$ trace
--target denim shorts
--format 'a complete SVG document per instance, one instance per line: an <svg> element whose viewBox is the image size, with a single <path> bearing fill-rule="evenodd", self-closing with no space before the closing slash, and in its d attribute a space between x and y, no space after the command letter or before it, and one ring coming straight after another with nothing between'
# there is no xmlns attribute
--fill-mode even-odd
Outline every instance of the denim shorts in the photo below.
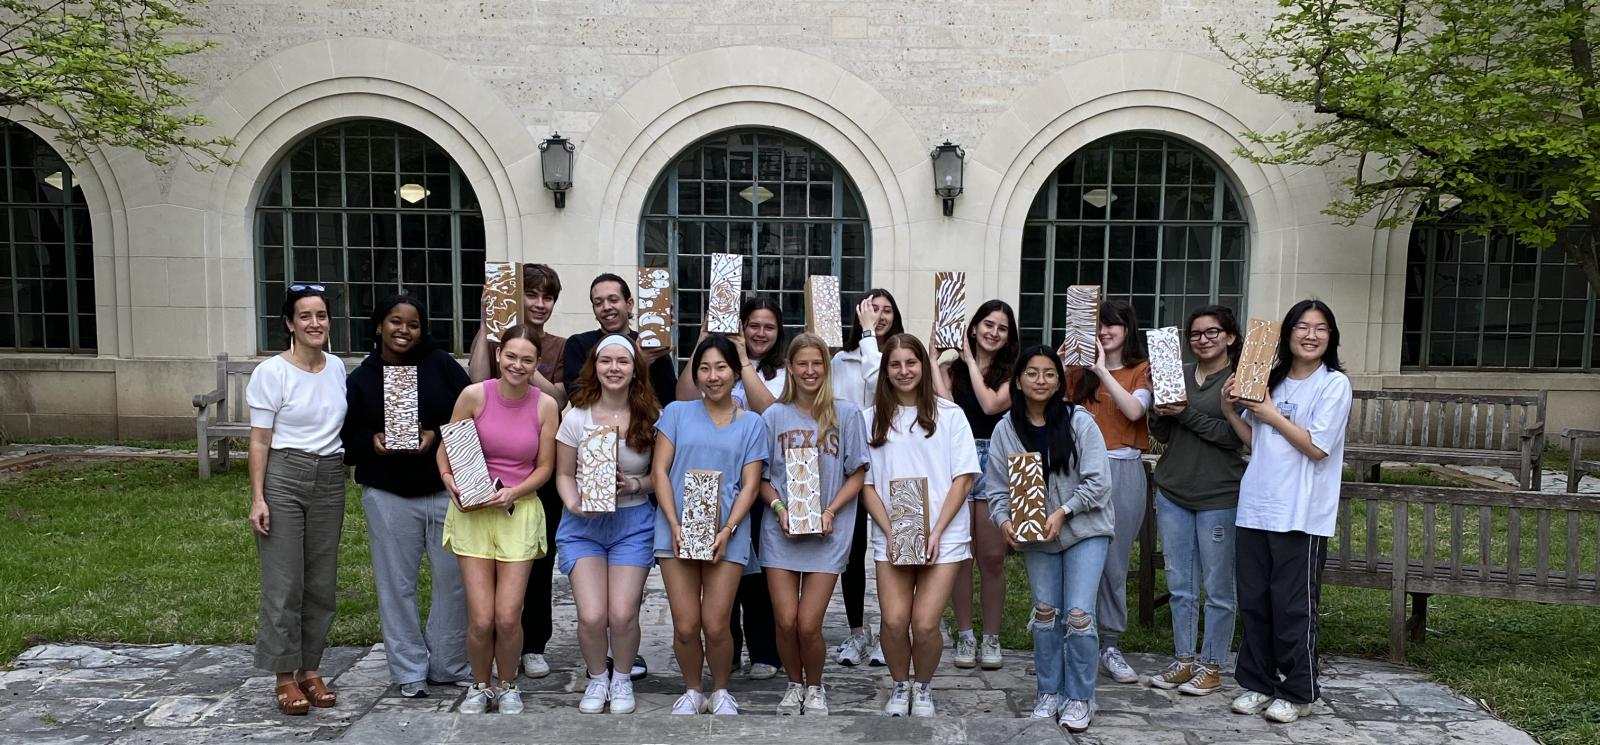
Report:
<svg viewBox="0 0 1600 745"><path fill-rule="evenodd" d="M990 439L975 438L974 442L977 450L978 473L975 477L968 497L969 501L987 501L985 490L985 476L987 469L987 459L990 447Z"/></svg>
<svg viewBox="0 0 1600 745"><path fill-rule="evenodd" d="M586 557L602 557L611 565L650 567L654 565L653 550L654 529L656 506L651 502L647 501L641 504L621 508L613 513L597 513L582 518L568 512L563 515L557 530L556 540L559 568L562 573L569 574L579 559Z"/></svg>

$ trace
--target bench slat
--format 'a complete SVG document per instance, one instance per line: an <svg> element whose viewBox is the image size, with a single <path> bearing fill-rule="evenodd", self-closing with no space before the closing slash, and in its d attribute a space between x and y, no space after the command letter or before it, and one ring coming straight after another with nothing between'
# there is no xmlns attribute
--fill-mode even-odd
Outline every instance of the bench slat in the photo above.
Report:
<svg viewBox="0 0 1600 745"><path fill-rule="evenodd" d="M1366 517L1365 553L1368 567L1374 566L1377 560L1378 522L1378 513L1379 503L1371 499L1365 500Z"/></svg>
<svg viewBox="0 0 1600 745"><path fill-rule="evenodd" d="M1550 510L1538 510L1537 515L1536 581L1539 586L1547 586L1550 553Z"/></svg>
<svg viewBox="0 0 1600 745"><path fill-rule="evenodd" d="M1479 511L1479 562L1484 571L1492 565L1491 538L1493 531L1493 509L1488 506L1480 506Z"/></svg>
<svg viewBox="0 0 1600 745"><path fill-rule="evenodd" d="M1350 501L1341 499L1339 504L1337 529L1339 536L1338 551L1337 556L1341 568L1348 570L1351 557L1351 532Z"/></svg>
<svg viewBox="0 0 1600 745"><path fill-rule="evenodd" d="M1423 486L1400 486L1352 482L1341 485L1342 494L1351 497L1384 501L1429 502L1475 506L1508 507L1562 511L1570 509L1588 513L1600 513L1600 500L1591 495L1518 491L1508 492L1471 488Z"/></svg>
<svg viewBox="0 0 1600 745"><path fill-rule="evenodd" d="M1566 514L1568 530L1566 552L1565 572L1568 588L1576 587L1579 576L1580 530L1582 513L1569 510Z"/></svg>
<svg viewBox="0 0 1600 745"><path fill-rule="evenodd" d="M1464 507L1460 505L1451 505L1450 554L1450 565L1452 578L1461 579L1461 543L1463 539L1463 519Z"/></svg>
<svg viewBox="0 0 1600 745"><path fill-rule="evenodd" d="M1423 569L1426 574L1432 575L1435 564L1436 530L1435 525L1435 505L1430 502L1421 504L1424 527L1423 533L1422 560Z"/></svg>
<svg viewBox="0 0 1600 745"><path fill-rule="evenodd" d="M1507 564L1507 573L1512 576L1517 576L1520 571L1521 516L1521 510L1517 507L1510 507L1508 519Z"/></svg>

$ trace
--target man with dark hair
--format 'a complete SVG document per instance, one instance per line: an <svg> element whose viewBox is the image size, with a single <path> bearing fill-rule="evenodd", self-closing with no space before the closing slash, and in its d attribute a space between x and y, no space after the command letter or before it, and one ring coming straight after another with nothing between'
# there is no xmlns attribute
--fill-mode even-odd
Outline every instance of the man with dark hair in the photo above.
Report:
<svg viewBox="0 0 1600 745"><path fill-rule="evenodd" d="M570 336L566 343L563 376L566 391L573 391L579 375L590 351L607 334L620 333L634 339L637 335L630 327L634 303L629 285L622 277L611 273L602 273L591 282L590 296L591 306L599 329ZM666 347L642 350L642 359L649 368L649 379L662 407L675 400L677 373Z"/></svg>

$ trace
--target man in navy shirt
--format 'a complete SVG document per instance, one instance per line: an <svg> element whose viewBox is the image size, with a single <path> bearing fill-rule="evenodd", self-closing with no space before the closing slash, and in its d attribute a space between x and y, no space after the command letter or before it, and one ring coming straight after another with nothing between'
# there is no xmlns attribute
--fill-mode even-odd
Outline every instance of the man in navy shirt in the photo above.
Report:
<svg viewBox="0 0 1600 745"><path fill-rule="evenodd" d="M564 356L563 381L570 395L592 348L605 336L611 334L624 334L631 338L638 336L630 327L634 305L630 287L624 279L615 274L603 273L591 282L590 301L599 329L574 335L567 339ZM649 367L649 380L662 407L675 400L677 373L668 348L642 349L641 357Z"/></svg>

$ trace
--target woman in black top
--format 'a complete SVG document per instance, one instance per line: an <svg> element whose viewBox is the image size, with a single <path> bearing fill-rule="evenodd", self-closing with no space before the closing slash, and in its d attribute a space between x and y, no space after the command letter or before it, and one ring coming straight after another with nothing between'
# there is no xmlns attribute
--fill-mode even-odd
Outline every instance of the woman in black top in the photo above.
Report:
<svg viewBox="0 0 1600 745"><path fill-rule="evenodd" d="M355 466L355 479L362 487L385 648L390 675L404 697L426 696L427 681L452 682L469 678L470 672L465 654L466 608L458 561L443 545L442 530L450 498L441 482L436 461L439 426L448 421L456 399L469 382L467 373L448 353L436 347L429 336L427 314L420 300L403 295L391 297L378 304L370 320L376 347L346 381L348 411L341 434L347 463ZM390 448L385 437L384 368L413 365L417 371L417 407L421 447L413 451ZM416 597L420 560L426 553L432 574L432 597L425 632L420 622Z"/></svg>

